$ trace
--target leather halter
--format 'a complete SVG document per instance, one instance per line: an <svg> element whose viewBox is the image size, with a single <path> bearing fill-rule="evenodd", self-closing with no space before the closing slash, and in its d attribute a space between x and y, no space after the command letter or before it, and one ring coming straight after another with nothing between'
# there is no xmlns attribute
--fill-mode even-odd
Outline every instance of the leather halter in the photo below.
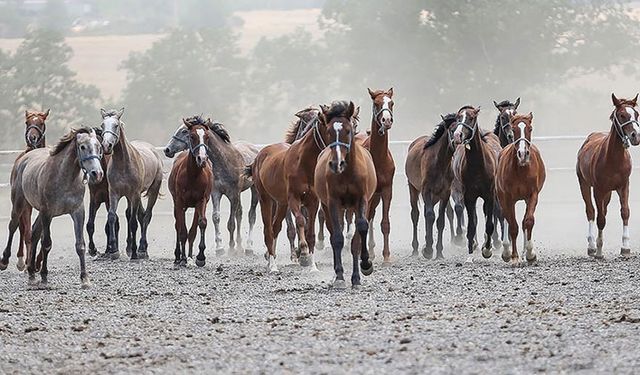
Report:
<svg viewBox="0 0 640 375"><path fill-rule="evenodd" d="M27 144L28 145L34 148L37 148L38 144L40 144L44 138L46 131L47 130L42 130L39 126L31 124L32 125L28 125L25 131L25 140ZM38 132L38 137L36 141L32 143L28 136L29 131L33 129Z"/></svg>
<svg viewBox="0 0 640 375"><path fill-rule="evenodd" d="M190 135L187 137L187 141L173 134L172 139L177 141L187 146L191 154L195 157L198 149L204 147L208 155L210 152L209 146L204 143L200 143L195 146L192 146L191 139Z"/></svg>
<svg viewBox="0 0 640 375"><path fill-rule="evenodd" d="M390 113L390 115L393 122L393 113L390 108L386 108L382 107L379 111L376 108L375 102L372 106L372 111L374 115L374 119L375 121L378 125L378 131L379 133L383 133L386 129L380 120L381 115L386 111Z"/></svg>
<svg viewBox="0 0 640 375"><path fill-rule="evenodd" d="M467 146L471 141L474 137L478 127L477 124L477 117L475 117L471 125L465 123L460 121L456 121L454 125L454 127L461 125L471 131L471 136L464 140L461 144L465 146ZM453 137L452 139L450 132L449 134L450 142L453 143Z"/></svg>
<svg viewBox="0 0 640 375"><path fill-rule="evenodd" d="M83 178L82 180L83 184L87 184L88 178L87 180L88 171L84 165L84 162L95 159L98 160L102 160L102 154L90 154L86 156L81 158L79 157L78 158L80 168L83 173ZM80 149L78 145L76 145L76 152L78 156L80 155Z"/></svg>
<svg viewBox="0 0 640 375"><path fill-rule="evenodd" d="M625 122L621 123L616 114L616 110L615 108L612 114L613 120L612 121L618 135L623 143L624 148L630 147L630 142L629 138L623 131L623 127L630 124L640 125L637 120L632 119Z"/></svg>
<svg viewBox="0 0 640 375"><path fill-rule="evenodd" d="M341 129L335 129L336 135L336 140L325 147L334 148L341 146L345 147L347 150L348 153L351 149L351 145L353 140L353 131L349 132L349 143L345 143L340 141L339 138L339 134Z"/></svg>

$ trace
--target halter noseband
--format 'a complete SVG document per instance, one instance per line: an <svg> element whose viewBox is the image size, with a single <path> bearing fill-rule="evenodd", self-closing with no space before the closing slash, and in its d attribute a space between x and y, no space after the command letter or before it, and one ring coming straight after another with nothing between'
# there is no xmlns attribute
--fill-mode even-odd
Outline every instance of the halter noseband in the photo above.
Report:
<svg viewBox="0 0 640 375"><path fill-rule="evenodd" d="M513 116L514 115L510 114L505 111L505 112L500 113L498 117L501 131L502 131L503 134L504 132L505 128L510 125L510 120ZM505 123L503 123L502 119L502 115L503 113L507 113L508 118L509 116L509 121L508 121Z"/></svg>
<svg viewBox="0 0 640 375"><path fill-rule="evenodd" d="M471 136L464 140L461 144L465 146L465 147L468 146L471 141L474 137L477 130L477 117L476 117L471 125L465 123L460 121L456 121L454 125L455 126L461 125L471 131ZM453 140L450 135L450 142L454 141Z"/></svg>
<svg viewBox="0 0 640 375"><path fill-rule="evenodd" d="M623 127L630 124L640 125L637 120L630 119L624 123L621 123L616 114L615 108L612 114L614 126L618 135L623 143L624 148L629 148L630 146L630 142L629 138L623 131Z"/></svg>
<svg viewBox="0 0 640 375"><path fill-rule="evenodd" d="M349 134L350 135L349 139L349 143L345 143L340 141L339 137L339 133L341 129L334 128L336 133L336 140L325 147L334 148L341 146L345 147L347 150L348 153L351 149L351 145L353 140L353 134L352 130Z"/></svg>
<svg viewBox="0 0 640 375"><path fill-rule="evenodd" d="M41 128L36 125L30 124L32 125L28 125L25 131L25 140L28 145L34 148L37 148L38 144L40 144L44 138L46 131L47 130L42 130ZM37 140L33 143L31 141L28 136L29 131L33 129L38 132L38 136Z"/></svg>
<svg viewBox="0 0 640 375"><path fill-rule="evenodd" d="M115 144L117 144L119 141L120 134L112 131L107 129L104 129L102 133L104 137L104 134L112 134L115 138L116 139L114 143ZM117 120L117 127L121 127L121 123L119 119L115 119ZM107 116L110 117L116 117L115 115L113 116Z"/></svg>
<svg viewBox="0 0 640 375"><path fill-rule="evenodd" d="M186 141L183 139L173 134L172 139L177 141L187 146L191 154L195 157L198 149L204 147L208 155L210 152L210 150L208 146L204 143L200 143L195 146L192 146L191 140L191 136L188 136Z"/></svg>

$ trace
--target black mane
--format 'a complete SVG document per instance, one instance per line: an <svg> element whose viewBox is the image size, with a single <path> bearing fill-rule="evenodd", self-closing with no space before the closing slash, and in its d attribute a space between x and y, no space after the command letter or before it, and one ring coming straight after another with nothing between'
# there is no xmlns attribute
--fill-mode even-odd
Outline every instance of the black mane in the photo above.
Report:
<svg viewBox="0 0 640 375"><path fill-rule="evenodd" d="M436 126L431 136L424 146L424 150L428 148L435 144L442 136L450 125L455 121L457 114L455 113L451 113L444 116L443 120Z"/></svg>
<svg viewBox="0 0 640 375"><path fill-rule="evenodd" d="M230 136L227 130L225 129L223 124L217 122L213 122L209 119L205 119L200 115L196 115L183 120L190 125L201 125L206 126L213 132L217 135L226 143L230 143Z"/></svg>

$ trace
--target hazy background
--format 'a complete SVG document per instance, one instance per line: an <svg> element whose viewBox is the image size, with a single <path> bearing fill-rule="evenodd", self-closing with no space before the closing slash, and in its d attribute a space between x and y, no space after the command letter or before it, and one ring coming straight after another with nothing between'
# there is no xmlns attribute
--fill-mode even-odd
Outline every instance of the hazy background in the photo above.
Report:
<svg viewBox="0 0 640 375"><path fill-rule="evenodd" d="M363 126L369 126L372 110L366 88L394 88L395 120L391 140L409 140L431 131L440 113L453 112L466 103L482 106L481 127L492 128L496 113L491 100L522 98L521 112L534 111L535 135L584 135L594 130L609 130L612 92L627 98L639 91L637 63L640 59L640 4L634 2L573 0L530 1L526 0L421 1L333 0L9 0L0 2L0 149L23 149L24 109L53 109L47 124L49 145L70 126L100 124L99 107L126 107L124 118L129 139L141 139L164 146L182 117L202 113L226 124L234 140L243 139L260 144L281 141L293 114L303 107L348 98L362 106ZM581 140L540 142L550 172L541 202L537 231L549 246L569 245L583 247L586 227L573 167ZM394 194L392 238L398 246L408 246L408 201L403 173L405 146L400 144L393 149L398 169ZM615 197L609 211L611 247L618 248L620 233L618 205ZM6 182L14 155L3 156L0 183ZM631 191L632 227L637 227L638 193ZM9 213L9 196L3 188L0 210ZM158 206L159 213L170 213L171 201L165 198ZM170 220L151 225L160 231L174 228Z"/></svg>

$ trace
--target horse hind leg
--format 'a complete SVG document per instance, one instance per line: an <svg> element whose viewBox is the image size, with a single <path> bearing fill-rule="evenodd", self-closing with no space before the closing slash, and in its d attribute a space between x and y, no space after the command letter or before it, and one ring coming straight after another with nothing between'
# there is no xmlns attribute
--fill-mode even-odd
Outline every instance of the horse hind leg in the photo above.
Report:
<svg viewBox="0 0 640 375"><path fill-rule="evenodd" d="M31 207L26 207L20 218L19 229L20 237L19 242L19 247L17 255L18 259L16 266L19 271L24 271L29 261L31 241ZM26 262L25 264L24 249L26 249Z"/></svg>
<svg viewBox="0 0 640 375"><path fill-rule="evenodd" d="M419 191L409 184L410 201L411 209L412 230L412 256L418 256L418 249L419 245L418 236L419 212L418 203Z"/></svg>
<svg viewBox="0 0 640 375"><path fill-rule="evenodd" d="M292 263L297 263L300 255L299 248L297 249L295 245L296 233L296 226L294 222L292 214L290 210L287 210L285 217L287 238L289 243L290 251L290 259Z"/></svg>
<svg viewBox="0 0 640 375"><path fill-rule="evenodd" d="M449 202L448 198L440 200L438 210L439 211L437 220L436 224L438 231L438 236L436 246L436 259L444 259L443 252L443 237L445 226L445 217L448 206L449 208L448 202Z"/></svg>
<svg viewBox="0 0 640 375"><path fill-rule="evenodd" d="M369 228L373 228L374 220L377 207L381 199L381 194L374 194L371 201L369 203L369 213L368 222ZM375 249L376 245L374 235L374 230L368 230L368 244L369 256L371 260L374 260L376 256L375 253Z"/></svg>
<svg viewBox="0 0 640 375"><path fill-rule="evenodd" d="M9 224L9 234L7 244L4 250L3 255L1 260L0 258L0 270L4 270L7 268L11 254L11 249L14 235L20 224L22 214L24 210L23 204L15 204L12 208L11 217Z"/></svg>
<svg viewBox="0 0 640 375"><path fill-rule="evenodd" d="M222 197L221 193L217 191L213 191L211 195L212 208L212 219L214 226L215 237L216 249L216 254L220 256L224 254L224 248L222 244L222 238L220 230L220 202Z"/></svg>
<svg viewBox="0 0 640 375"><path fill-rule="evenodd" d="M603 232L606 222L607 207L610 201L611 197L611 191L605 193L601 193L595 190L595 198L597 210L597 216L596 220L598 229L598 235L596 241L596 252L594 256L597 259L604 259L603 248Z"/></svg>
<svg viewBox="0 0 640 375"><path fill-rule="evenodd" d="M492 196L483 201L483 209L485 216L486 220L485 227L485 239L482 250L482 256L486 259L490 258L493 255L491 242L493 235L496 231L495 230L494 218L493 217L495 204Z"/></svg>
<svg viewBox="0 0 640 375"><path fill-rule="evenodd" d="M206 262L205 251L206 247L205 240L205 234L207 225L206 212L206 204L207 200L203 199L195 209L194 218L197 217L198 218L197 223L198 227L200 230L200 234L199 251L195 262L198 267L203 267Z"/></svg>
<svg viewBox="0 0 640 375"><path fill-rule="evenodd" d="M245 250L245 254L249 255L253 254L254 244L253 233L256 220L256 210L258 202L258 194L255 186L251 186L251 200L249 212L249 230Z"/></svg>
<svg viewBox="0 0 640 375"><path fill-rule="evenodd" d="M90 283L88 275L86 271L85 253L86 249L83 234L83 227L85 216L84 207L80 206L82 207L71 215L74 223L75 245L76 252L79 258L80 264L80 274L81 284L84 289L90 287Z"/></svg>
<svg viewBox="0 0 640 375"><path fill-rule="evenodd" d="M198 208L194 209L194 213L192 223L189 229L187 239L189 248L188 251L188 258L192 258L193 256L193 247L197 233L198 227L199 217L199 213L197 209Z"/></svg>
<svg viewBox="0 0 640 375"><path fill-rule="evenodd" d="M494 208L493 212L494 222L494 227L492 239L493 239L493 249L497 250L501 248L504 240L503 233L504 235L504 229L505 224L503 216L502 210L497 201L498 200L494 200ZM501 230L500 233L497 229L499 225Z"/></svg>
<svg viewBox="0 0 640 375"><path fill-rule="evenodd" d="M524 238L525 244L524 246L526 257L527 262L531 263L537 261L537 256L533 248L532 237L532 232L535 221L534 214L537 204L539 195L535 194L527 201L525 216L523 220L523 224Z"/></svg>
<svg viewBox="0 0 640 375"><path fill-rule="evenodd" d="M146 209L143 210L143 219L140 225L140 241L138 250L140 259L149 259L148 250L148 240L147 238L148 228L152 219L153 213L153 209L157 201L157 199L160 193L160 189L162 181L162 177L158 178L154 182L148 190L147 195L147 202ZM140 208L142 211L142 203L140 203Z"/></svg>
<svg viewBox="0 0 640 375"><path fill-rule="evenodd" d="M464 222L464 205L460 202L454 199L454 210L457 220L456 233L455 237L454 244L458 246L464 246L464 233L465 229Z"/></svg>
<svg viewBox="0 0 640 375"><path fill-rule="evenodd" d="M325 226L325 217L323 209L319 210L317 217L318 219L318 230L317 241L315 246L316 250L324 250L325 246L325 236L324 232Z"/></svg>

